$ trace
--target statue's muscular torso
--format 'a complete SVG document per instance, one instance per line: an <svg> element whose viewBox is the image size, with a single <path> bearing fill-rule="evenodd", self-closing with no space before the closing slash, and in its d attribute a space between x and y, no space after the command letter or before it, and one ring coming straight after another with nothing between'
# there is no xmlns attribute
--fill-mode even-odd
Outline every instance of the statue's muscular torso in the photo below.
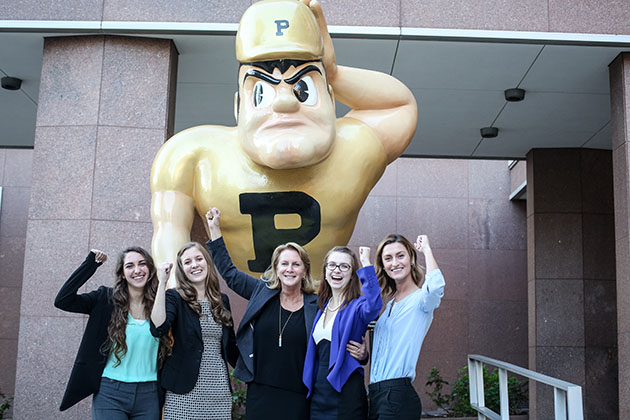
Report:
<svg viewBox="0 0 630 420"><path fill-rule="evenodd" d="M325 255L332 246L347 244L352 234L359 211L371 189L382 175L387 163L382 144L370 128L355 118L337 119L337 135L330 155L318 164L306 168L279 170L263 167L254 163L242 151L237 142L237 129L217 126L199 126L181 132L168 141L159 152L154 163L152 179L152 192L175 190L192 197L199 215L204 215L211 206L221 209L221 229L234 263L239 269L255 274L262 272L270 262L270 251L281 242L294 241L304 244L310 255L316 277ZM272 245L272 249L262 252L262 247Z"/></svg>

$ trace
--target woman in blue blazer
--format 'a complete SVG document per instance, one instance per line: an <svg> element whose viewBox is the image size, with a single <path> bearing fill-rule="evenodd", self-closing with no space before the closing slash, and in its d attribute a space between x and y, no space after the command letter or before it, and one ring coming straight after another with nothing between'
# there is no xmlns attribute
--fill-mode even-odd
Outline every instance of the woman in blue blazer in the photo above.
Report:
<svg viewBox="0 0 630 420"><path fill-rule="evenodd" d="M237 358L237 350L229 301L226 295L220 292L219 280L211 258L203 246L195 242L189 242L183 246L177 254L175 275L177 280L177 289L164 290L173 264L163 262L158 269L159 286L151 317L151 333L157 337L166 336L170 329L174 341L172 353L165 361L160 383L166 391L166 399L164 407L164 419L205 418L231 420L232 399L228 373L228 362L234 366Z"/></svg>
<svg viewBox="0 0 630 420"><path fill-rule="evenodd" d="M351 354L346 348L354 350L354 346L348 346L350 340L360 343L369 323L377 317L382 307L381 291L374 268L369 262L369 248L361 247L360 252L363 268L359 269L359 262L354 252L347 247L337 246L327 253L323 269L323 279L320 285L318 302L319 307L309 341L306 356L303 377L304 384L308 387L311 398L310 420L319 420L354 419L358 420L367 419L367 401L364 383L363 369L357 360L358 354Z"/></svg>

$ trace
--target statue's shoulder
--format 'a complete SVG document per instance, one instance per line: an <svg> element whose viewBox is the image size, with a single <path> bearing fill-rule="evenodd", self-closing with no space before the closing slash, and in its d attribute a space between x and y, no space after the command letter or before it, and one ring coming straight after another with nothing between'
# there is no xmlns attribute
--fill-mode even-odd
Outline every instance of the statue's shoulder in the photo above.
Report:
<svg viewBox="0 0 630 420"><path fill-rule="evenodd" d="M177 133L168 139L162 146L157 154L156 159L165 157L170 160L174 159L178 160L193 155L199 157L205 152L210 152L218 149L220 144L224 148L229 147L228 145L235 143L236 137L236 129L233 127L229 127L210 125L204 125L190 128Z"/></svg>
<svg viewBox="0 0 630 420"><path fill-rule="evenodd" d="M223 151L219 147L222 143L224 150L230 150L230 146L236 143L236 129L228 127L205 125L190 128L182 131L169 138L161 147L154 159L151 172L152 190L175 190L182 191L190 187L190 183L203 161L204 166L211 162L219 161L216 157Z"/></svg>
<svg viewBox="0 0 630 420"><path fill-rule="evenodd" d="M159 171L183 165L195 165L198 160L213 155L216 151L220 150L220 144L224 149L228 149L232 144L236 143L236 128L208 125L203 125L190 128L177 133L167 140L161 147L154 158L153 171Z"/></svg>
<svg viewBox="0 0 630 420"><path fill-rule="evenodd" d="M337 136L350 141L356 140L364 142L366 136L372 141L379 142L377 134L372 128L362 121L356 118L349 116L344 116L336 120L337 132Z"/></svg>
<svg viewBox="0 0 630 420"><path fill-rule="evenodd" d="M370 126L358 119L346 116L341 118L337 119L337 141L339 145L339 149L345 151L348 149L355 150L358 146L365 151L370 151L375 157L385 155L385 151L383 145L376 132Z"/></svg>

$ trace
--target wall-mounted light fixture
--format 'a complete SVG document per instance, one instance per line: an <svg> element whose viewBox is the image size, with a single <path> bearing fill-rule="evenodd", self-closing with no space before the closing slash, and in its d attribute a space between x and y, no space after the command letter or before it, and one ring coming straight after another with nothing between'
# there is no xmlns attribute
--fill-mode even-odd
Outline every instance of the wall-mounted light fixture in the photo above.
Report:
<svg viewBox="0 0 630 420"><path fill-rule="evenodd" d="M504 92L505 99L509 102L518 102L523 100L525 96L525 90L518 88L514 88L510 89L506 89Z"/></svg>
<svg viewBox="0 0 630 420"><path fill-rule="evenodd" d="M19 90L21 86L22 80L18 78L6 76L7 77L2 77L0 81L1 82L1 86L3 89L12 90Z"/></svg>
<svg viewBox="0 0 630 420"><path fill-rule="evenodd" d="M480 129L480 131L482 138L493 138L497 137L499 131L497 127L484 127Z"/></svg>

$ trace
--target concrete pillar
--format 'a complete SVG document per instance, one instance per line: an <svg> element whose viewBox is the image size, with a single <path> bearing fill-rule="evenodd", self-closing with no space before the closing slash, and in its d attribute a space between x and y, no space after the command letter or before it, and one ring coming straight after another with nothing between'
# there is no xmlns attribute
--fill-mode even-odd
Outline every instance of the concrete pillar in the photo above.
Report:
<svg viewBox="0 0 630 420"><path fill-rule="evenodd" d="M630 53L622 53L610 64L611 106L614 190L617 289L618 323L617 335L619 351L619 413L620 419L630 418L630 239L629 235L630 227L630 184L629 180L630 168Z"/></svg>
<svg viewBox="0 0 630 420"><path fill-rule="evenodd" d="M528 245L529 369L583 386L585 419L615 419L618 415L617 390L616 307L613 200L612 181L612 159L610 151L582 149L534 149L527 154L527 213ZM530 384L530 419L553 419L553 393L550 387Z"/></svg>
<svg viewBox="0 0 630 420"><path fill-rule="evenodd" d="M138 245L150 249L151 236L149 175L153 156L172 131L177 63L177 52L172 41L160 39L96 36L49 38L45 40L35 140L31 198L28 215L16 378L15 419L84 419L90 417L91 400L87 399L61 414L58 409L86 322L86 316L66 313L53 308L53 300L59 288L92 247L104 250L112 257L84 287L83 291L93 290L101 284L112 285L116 256L125 246Z"/></svg>
<svg viewBox="0 0 630 420"><path fill-rule="evenodd" d="M31 172L33 151L28 149L0 149L0 184L2 188L0 199L0 353L0 392L9 397L14 397L19 327L20 301L22 287L24 252L31 179Z"/></svg>

